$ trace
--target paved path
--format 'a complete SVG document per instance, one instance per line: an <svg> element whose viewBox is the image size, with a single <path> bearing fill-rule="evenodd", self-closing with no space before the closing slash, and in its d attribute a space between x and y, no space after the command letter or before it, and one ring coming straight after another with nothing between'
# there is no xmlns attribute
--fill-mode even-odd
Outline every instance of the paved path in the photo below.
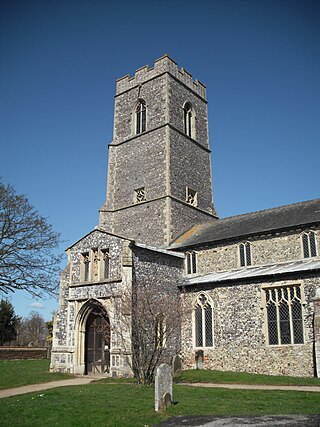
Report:
<svg viewBox="0 0 320 427"><path fill-rule="evenodd" d="M269 385L249 384L251 385L246 384L224 383L216 384L218 383L177 383L180 385L190 386L197 387L220 388L237 389L260 390L275 390L292 391L315 392L320 392L320 386L310 386L290 385L286 386L282 385Z"/></svg>
<svg viewBox="0 0 320 427"><path fill-rule="evenodd" d="M71 379L66 380L54 381L46 383L28 385L20 387L13 388L0 390L0 398L4 398L13 396L21 394L36 392L50 389L60 387L69 386L73 386L89 384L91 382L96 379L94 377L90 377L84 376L86 377L79 377Z"/></svg>
<svg viewBox="0 0 320 427"><path fill-rule="evenodd" d="M320 415L290 415L285 416L239 417L226 417L208 416L204 417L180 416L172 418L158 425L160 427L193 427L197 426L201 427L238 427L242 426L259 427L279 426L286 427L320 427ZM96 376L89 377L87 376L83 376L72 379L56 381L47 383L28 385L22 387L0 390L0 398L4 398L27 393L38 392L58 387L84 385L101 378ZM286 386L264 385L228 384L202 383L180 383L180 385L199 387L209 387L235 389L268 390L289 390L313 392L320 392L320 387L316 386Z"/></svg>
<svg viewBox="0 0 320 427"><path fill-rule="evenodd" d="M85 385L95 380L105 378L100 376L80 376L72 379L55 381L46 383L36 384L13 388L0 390L0 398L10 397L16 395L41 391L59 387L70 386ZM291 386L269 385L252 385L228 383L224 383L220 384L216 383L178 383L178 385L197 387L219 388L238 389L261 390L277 390L292 391L315 392L320 392L320 386Z"/></svg>

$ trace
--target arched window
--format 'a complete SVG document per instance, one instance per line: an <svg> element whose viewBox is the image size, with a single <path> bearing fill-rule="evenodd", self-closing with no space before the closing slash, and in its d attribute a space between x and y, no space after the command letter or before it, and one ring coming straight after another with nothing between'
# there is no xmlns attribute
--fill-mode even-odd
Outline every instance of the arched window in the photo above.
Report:
<svg viewBox="0 0 320 427"><path fill-rule="evenodd" d="M191 104L188 102L187 102L184 107L184 133L190 137L194 137L193 133L193 113Z"/></svg>
<svg viewBox="0 0 320 427"><path fill-rule="evenodd" d="M196 252L194 251L190 251L186 252L186 272L189 276L189 274L193 274L197 272L197 261Z"/></svg>
<svg viewBox="0 0 320 427"><path fill-rule="evenodd" d="M300 286L295 286L265 289L266 308L268 335L268 345L301 344L305 341L304 340L302 306L302 298Z"/></svg>
<svg viewBox="0 0 320 427"><path fill-rule="evenodd" d="M194 310L194 320L195 342L195 347L213 347L213 309L212 304L208 297L204 293L200 293L197 298Z"/></svg>
<svg viewBox="0 0 320 427"><path fill-rule="evenodd" d="M135 113L136 115L136 134L139 134L146 131L146 105L145 101L141 99L138 103L136 107Z"/></svg>
<svg viewBox="0 0 320 427"><path fill-rule="evenodd" d="M315 234L312 230L311 232L305 233L302 234L302 242L303 252L304 258L315 257L317 256L317 251L316 236Z"/></svg>
<svg viewBox="0 0 320 427"><path fill-rule="evenodd" d="M249 266L252 264L251 255L251 246L249 242L245 242L247 243L240 243L239 248L239 254L240 266Z"/></svg>

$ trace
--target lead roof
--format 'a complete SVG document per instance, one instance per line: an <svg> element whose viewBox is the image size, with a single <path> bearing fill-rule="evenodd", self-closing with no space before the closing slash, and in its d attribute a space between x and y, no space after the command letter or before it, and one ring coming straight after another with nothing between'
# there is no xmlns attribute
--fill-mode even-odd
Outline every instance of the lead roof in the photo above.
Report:
<svg viewBox="0 0 320 427"><path fill-rule="evenodd" d="M225 240L233 240L242 237L246 237L283 230L309 226L320 223L320 199L307 201L245 214L213 220L203 224L197 224L181 235L171 243L168 249L175 249L198 245Z"/></svg>

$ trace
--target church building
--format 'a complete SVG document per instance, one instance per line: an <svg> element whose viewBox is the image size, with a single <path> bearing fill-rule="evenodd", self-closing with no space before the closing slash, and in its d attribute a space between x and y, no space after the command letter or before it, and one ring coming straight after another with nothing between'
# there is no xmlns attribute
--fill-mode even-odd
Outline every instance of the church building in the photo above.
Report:
<svg viewBox="0 0 320 427"><path fill-rule="evenodd" d="M179 357L183 369L211 369L294 376L320 376L320 199L219 219L213 204L206 87L166 55L154 62L154 67L144 66L136 71L134 77L127 75L117 80L115 98L113 139L108 148L108 171L106 201L99 211L99 223L94 229L67 249L68 263L61 275L59 305L54 324L51 370L82 374L98 373L108 376L132 376L132 361L138 348L133 339L135 328L146 314L137 301L155 297L167 303L167 311L150 329L164 349L162 362L172 363L173 359ZM172 334L168 334L170 311L175 304L181 308L183 313Z"/></svg>

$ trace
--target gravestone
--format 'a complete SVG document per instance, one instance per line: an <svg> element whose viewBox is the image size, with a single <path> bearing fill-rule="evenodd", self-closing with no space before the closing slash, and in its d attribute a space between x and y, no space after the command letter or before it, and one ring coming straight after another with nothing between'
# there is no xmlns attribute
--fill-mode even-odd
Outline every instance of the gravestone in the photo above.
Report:
<svg viewBox="0 0 320 427"><path fill-rule="evenodd" d="M161 364L157 369L155 380L155 411L166 409L172 402L172 375L170 366L166 364Z"/></svg>
<svg viewBox="0 0 320 427"><path fill-rule="evenodd" d="M181 359L179 355L175 355L177 356L174 356L172 363L172 370L173 376L176 372L181 371Z"/></svg>

